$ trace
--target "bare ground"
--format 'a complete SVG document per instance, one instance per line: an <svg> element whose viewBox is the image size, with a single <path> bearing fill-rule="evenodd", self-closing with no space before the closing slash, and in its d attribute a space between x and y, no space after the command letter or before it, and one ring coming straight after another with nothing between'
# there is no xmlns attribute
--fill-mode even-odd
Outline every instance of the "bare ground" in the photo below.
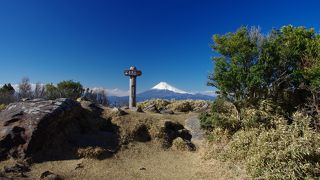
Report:
<svg viewBox="0 0 320 180"><path fill-rule="evenodd" d="M45 171L50 171L61 176L66 179L91 179L100 180L117 179L121 180L132 179L155 179L167 180L204 179L248 179L244 171L237 166L232 164L215 160L206 160L203 158L207 146L203 137L203 133L200 128L200 124L196 114L188 114L177 115L172 118L182 123L185 121L186 129L187 127L195 138L193 141L197 147L197 151L193 152L184 152L172 150L171 149L165 150L152 141L147 143L130 143L127 147L120 150L114 157L103 160L94 160L88 159L70 160L45 162L32 165L31 172L27 174L30 179L39 179L40 175ZM13 163L13 161L0 162L0 168L6 165ZM159 115L154 115L156 116L160 118Z"/></svg>

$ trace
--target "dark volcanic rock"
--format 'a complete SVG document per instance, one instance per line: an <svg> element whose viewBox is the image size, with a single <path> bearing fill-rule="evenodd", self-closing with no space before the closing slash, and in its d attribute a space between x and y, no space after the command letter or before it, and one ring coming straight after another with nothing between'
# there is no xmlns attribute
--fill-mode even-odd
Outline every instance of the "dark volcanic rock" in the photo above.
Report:
<svg viewBox="0 0 320 180"><path fill-rule="evenodd" d="M23 159L32 154L42 150L45 147L50 144L57 142L56 137L62 137L67 134L65 128L78 122L74 122L81 117L81 106L78 102L68 99L58 99L54 101L49 101L38 99L34 100L29 100L8 105L6 109L0 112L0 159L10 157Z"/></svg>
<svg viewBox="0 0 320 180"><path fill-rule="evenodd" d="M5 110L0 112L0 160L10 157L17 159L26 159L38 161L72 159L77 158L76 150L80 148L99 147L115 152L119 147L119 142L118 127L112 123L110 119L104 119L101 115L104 107L91 103L78 102L68 99L47 100L39 99L10 104Z"/></svg>

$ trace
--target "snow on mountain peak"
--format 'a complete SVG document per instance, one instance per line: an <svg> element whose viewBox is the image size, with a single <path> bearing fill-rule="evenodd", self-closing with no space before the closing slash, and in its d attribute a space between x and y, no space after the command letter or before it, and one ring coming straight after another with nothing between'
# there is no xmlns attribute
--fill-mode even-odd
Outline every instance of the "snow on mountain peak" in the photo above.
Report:
<svg viewBox="0 0 320 180"><path fill-rule="evenodd" d="M174 87L165 82L160 82L160 83L153 87L152 89L157 90L166 90L171 91L176 93L185 94L189 94L189 93Z"/></svg>

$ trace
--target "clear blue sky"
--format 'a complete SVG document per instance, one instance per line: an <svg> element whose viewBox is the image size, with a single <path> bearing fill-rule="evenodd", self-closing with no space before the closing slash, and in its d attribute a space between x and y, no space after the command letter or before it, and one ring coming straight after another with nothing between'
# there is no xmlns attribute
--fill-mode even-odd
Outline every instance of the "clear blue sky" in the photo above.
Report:
<svg viewBox="0 0 320 180"><path fill-rule="evenodd" d="M213 67L210 59L214 54L209 47L212 34L223 34L230 31L234 31L242 25L251 26L260 26L264 32L289 24L299 26L314 27L318 32L320 23L320 3L316 1L277 1L273 0L257 1L232 1L224 0L218 1L190 0L68 0L0 0L0 84L9 82L16 83L23 77L28 76L32 82L55 83L61 80L71 79L82 82L86 86L93 87L97 86L102 87L128 89L128 78L123 76L123 70L134 64L143 71L143 76L139 78L139 92L147 89L161 81L165 81L182 89L190 91L202 91L212 89L206 86L206 77Z"/></svg>

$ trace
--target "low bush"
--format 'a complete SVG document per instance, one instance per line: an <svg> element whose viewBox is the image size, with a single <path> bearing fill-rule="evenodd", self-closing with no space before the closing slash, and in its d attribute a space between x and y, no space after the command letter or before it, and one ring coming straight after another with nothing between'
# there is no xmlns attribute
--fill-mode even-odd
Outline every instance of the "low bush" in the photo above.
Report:
<svg viewBox="0 0 320 180"><path fill-rule="evenodd" d="M230 132L235 132L241 127L241 123L239 114L237 109L234 104L231 103L222 99L218 99L212 103L212 110L211 114L207 113L202 113L199 118L200 118L200 122L203 129L209 129L220 128L224 130L228 130Z"/></svg>
<svg viewBox="0 0 320 180"><path fill-rule="evenodd" d="M291 125L283 124L278 124L276 128L267 129L261 128L242 129L235 133L230 140L230 142L219 152L222 159L228 159L237 162L244 162L247 168L247 172L254 178L272 179L310 179L320 177L320 134L309 127L311 118L298 112L293 115L293 122Z"/></svg>

